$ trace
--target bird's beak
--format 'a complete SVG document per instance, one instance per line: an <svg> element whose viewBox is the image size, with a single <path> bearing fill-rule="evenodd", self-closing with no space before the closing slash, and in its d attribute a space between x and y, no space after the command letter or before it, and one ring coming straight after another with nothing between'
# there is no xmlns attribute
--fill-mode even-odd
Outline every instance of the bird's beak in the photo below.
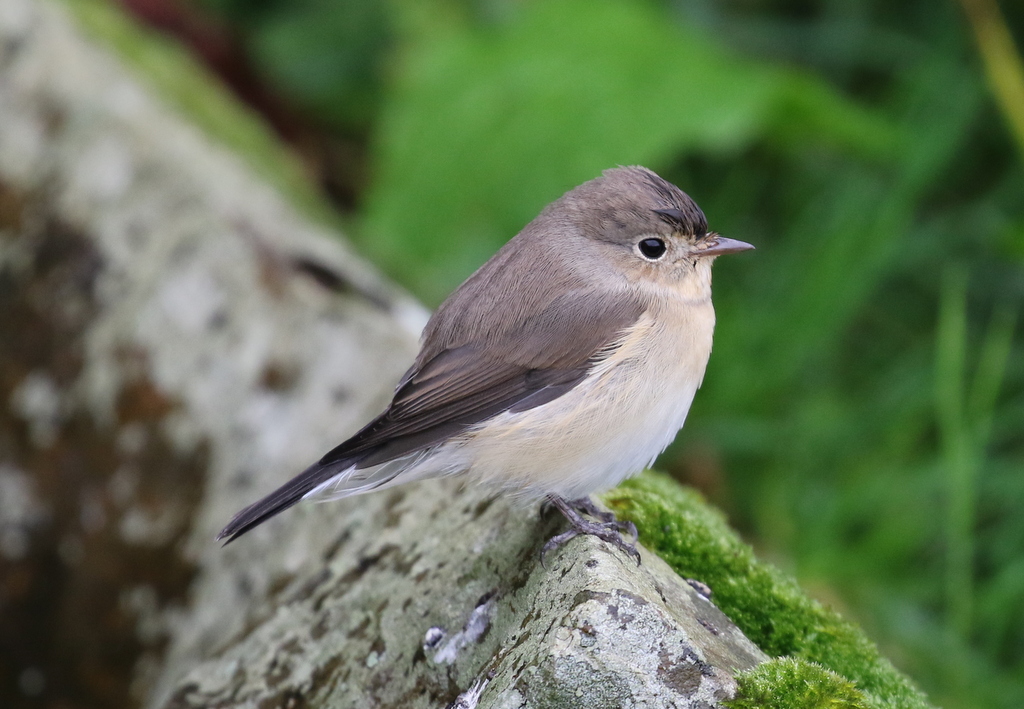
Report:
<svg viewBox="0 0 1024 709"><path fill-rule="evenodd" d="M754 246L745 242L719 236L715 236L710 246L700 250L694 251L693 255L702 257L707 256L718 256L731 253L735 253L754 249Z"/></svg>

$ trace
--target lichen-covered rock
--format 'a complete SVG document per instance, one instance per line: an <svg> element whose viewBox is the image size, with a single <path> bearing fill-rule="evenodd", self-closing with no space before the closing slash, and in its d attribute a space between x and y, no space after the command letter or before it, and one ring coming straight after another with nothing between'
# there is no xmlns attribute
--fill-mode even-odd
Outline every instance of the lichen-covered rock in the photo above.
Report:
<svg viewBox="0 0 1024 709"><path fill-rule="evenodd" d="M310 554L294 575L280 580L273 594L245 607L243 628L221 642L209 660L187 672L155 707L170 709L228 706L247 707L294 706L441 707L712 707L735 693L733 674L767 659L708 599L648 551L639 567L623 553L593 538L576 539L548 557L546 569L539 562L539 547L562 523L556 514L538 518L537 511L487 497L480 491L460 490L448 481L433 481L359 500L332 504L337 536L321 554ZM308 517L294 524L303 527L313 523Z"/></svg>
<svg viewBox="0 0 1024 709"><path fill-rule="evenodd" d="M153 95L106 50L81 34L61 7L31 0L1 0L0 19L0 496L0 706L20 706L27 700L50 706L123 707L141 703L153 684L203 554L215 554L211 534L244 498L279 481L375 412L412 355L423 311L350 254L334 235L303 218L239 158L217 146Z"/></svg>

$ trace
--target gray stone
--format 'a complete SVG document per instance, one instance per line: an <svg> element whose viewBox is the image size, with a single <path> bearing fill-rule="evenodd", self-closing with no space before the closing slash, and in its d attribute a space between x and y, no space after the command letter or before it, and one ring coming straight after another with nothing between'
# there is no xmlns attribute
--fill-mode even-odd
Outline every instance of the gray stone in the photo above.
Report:
<svg viewBox="0 0 1024 709"><path fill-rule="evenodd" d="M244 631L223 641L209 660L185 673L169 697L155 706L174 709L220 706L286 706L289 697L302 697L303 706L332 707L709 707L734 694L733 672L751 667L766 658L715 606L646 549L641 567L615 548L592 538L577 539L548 556L546 569L539 563L539 546L563 524L555 512L539 519L538 511L457 487L449 481L432 481L357 500L328 503L340 525L323 554L313 555L264 602L247 607ZM311 525L307 517L291 526Z"/></svg>

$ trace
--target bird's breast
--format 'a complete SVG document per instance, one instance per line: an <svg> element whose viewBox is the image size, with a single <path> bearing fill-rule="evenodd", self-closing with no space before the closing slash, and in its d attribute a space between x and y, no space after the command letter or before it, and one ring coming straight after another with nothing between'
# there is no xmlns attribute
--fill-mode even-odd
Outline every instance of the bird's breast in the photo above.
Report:
<svg viewBox="0 0 1024 709"><path fill-rule="evenodd" d="M573 499L613 486L647 466L671 442L683 424L694 395L702 380L711 349L715 315L709 302L647 311L634 325L627 329L577 386L558 399L524 412L501 414L477 426L465 440L464 449L472 476L487 482L537 495L556 494Z"/></svg>

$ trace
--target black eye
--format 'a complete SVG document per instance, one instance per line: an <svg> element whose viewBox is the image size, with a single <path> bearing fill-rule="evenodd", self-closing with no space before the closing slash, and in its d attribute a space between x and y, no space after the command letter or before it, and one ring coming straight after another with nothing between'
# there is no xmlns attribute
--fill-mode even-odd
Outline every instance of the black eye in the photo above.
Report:
<svg viewBox="0 0 1024 709"><path fill-rule="evenodd" d="M647 258L652 260L661 258L665 254L667 247L664 241L659 238L648 238L639 242L638 247L642 255Z"/></svg>

